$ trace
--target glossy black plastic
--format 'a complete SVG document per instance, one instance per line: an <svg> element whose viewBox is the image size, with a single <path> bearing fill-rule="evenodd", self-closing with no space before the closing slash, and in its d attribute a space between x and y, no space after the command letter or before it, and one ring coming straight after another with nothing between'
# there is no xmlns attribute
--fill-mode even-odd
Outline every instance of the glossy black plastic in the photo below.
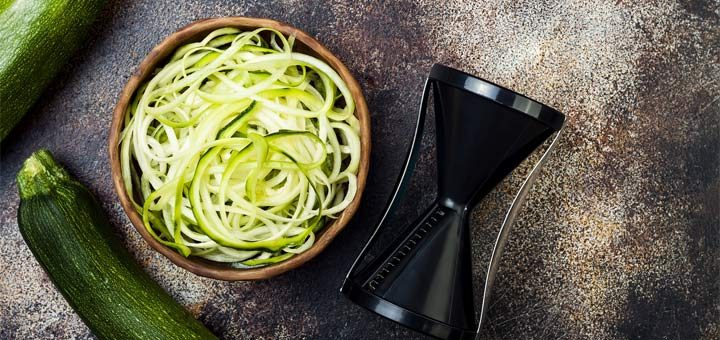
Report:
<svg viewBox="0 0 720 340"><path fill-rule="evenodd" d="M411 328L439 338L452 339L472 338L476 335L475 304L473 300L469 219L472 208L521 162L551 135L562 127L565 117L556 110L501 87L448 67L436 63L432 68L425 86L413 142L393 195L375 232L351 269L341 289L350 299L362 306ZM435 114L438 172L438 194L434 203L415 221L407 228L407 232L390 244L382 254L362 267L358 265L380 229L394 227L383 225L401 199L416 162L429 95L432 90Z"/></svg>

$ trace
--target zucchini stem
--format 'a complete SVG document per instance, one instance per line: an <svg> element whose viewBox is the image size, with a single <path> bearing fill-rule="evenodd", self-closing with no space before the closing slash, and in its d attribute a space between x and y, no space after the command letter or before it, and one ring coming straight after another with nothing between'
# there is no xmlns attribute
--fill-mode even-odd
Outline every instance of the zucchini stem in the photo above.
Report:
<svg viewBox="0 0 720 340"><path fill-rule="evenodd" d="M39 195L49 194L59 182L72 181L67 171L58 164L48 150L44 149L40 149L32 154L24 163L16 177L21 198L25 199Z"/></svg>

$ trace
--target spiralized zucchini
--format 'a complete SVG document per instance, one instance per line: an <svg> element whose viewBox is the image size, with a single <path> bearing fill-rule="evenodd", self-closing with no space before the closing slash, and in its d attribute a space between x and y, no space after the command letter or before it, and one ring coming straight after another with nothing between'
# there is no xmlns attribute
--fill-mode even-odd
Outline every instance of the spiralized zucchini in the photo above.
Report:
<svg viewBox="0 0 720 340"><path fill-rule="evenodd" d="M121 140L120 158L124 183L138 210L148 231L156 240L186 256L196 256L241 267L267 265L285 260L311 247L319 230L348 206L355 196L360 155L359 123L354 114L355 106L347 86L338 74L324 62L311 56L293 51L294 36L287 38L275 30L263 28L248 32L232 28L223 28L212 32L201 41L180 47L171 58L135 95L126 115Z"/></svg>

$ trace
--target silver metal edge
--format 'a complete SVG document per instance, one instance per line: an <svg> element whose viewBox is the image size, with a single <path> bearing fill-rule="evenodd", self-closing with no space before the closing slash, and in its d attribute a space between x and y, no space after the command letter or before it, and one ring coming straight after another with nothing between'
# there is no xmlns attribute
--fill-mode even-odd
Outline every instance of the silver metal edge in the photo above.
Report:
<svg viewBox="0 0 720 340"><path fill-rule="evenodd" d="M516 219L531 187L533 185L563 132L565 125L565 123L556 133L555 137L543 155L534 166L532 170L521 186L512 202L501 226L494 247L485 281L484 289L482 299L482 304L479 323L477 328L475 340L480 340L480 333L488 312L490 299L494 281L500 262L503 251L511 230L512 226Z"/></svg>

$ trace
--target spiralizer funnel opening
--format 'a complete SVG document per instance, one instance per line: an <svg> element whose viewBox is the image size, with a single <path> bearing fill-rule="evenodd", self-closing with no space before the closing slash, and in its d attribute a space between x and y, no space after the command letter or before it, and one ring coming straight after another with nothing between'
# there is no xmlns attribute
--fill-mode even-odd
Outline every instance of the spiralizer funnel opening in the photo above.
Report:
<svg viewBox="0 0 720 340"><path fill-rule="evenodd" d="M511 225L521 203L553 143L521 188L500 230L490 262L479 321L475 320L469 222L470 211L477 203L551 135L563 128L564 116L558 111L509 90L443 65L435 64L432 68L424 89L413 142L393 195L377 228L351 269L341 289L344 294L359 305L413 329L439 338L452 339L474 338L478 333L486 313L487 303L501 253ZM416 163L429 94L433 96L436 130L438 181L438 196L422 215L407 228L407 232L388 244L381 254L361 265L369 246L375 242L378 230L397 227L384 224L398 204Z"/></svg>

